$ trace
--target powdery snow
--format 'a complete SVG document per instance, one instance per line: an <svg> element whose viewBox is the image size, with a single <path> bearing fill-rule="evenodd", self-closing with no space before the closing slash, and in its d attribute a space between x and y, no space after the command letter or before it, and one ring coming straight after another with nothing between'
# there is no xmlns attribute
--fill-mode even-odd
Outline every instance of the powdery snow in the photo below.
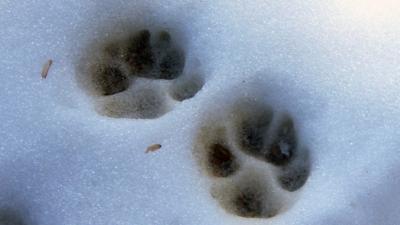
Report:
<svg viewBox="0 0 400 225"><path fill-rule="evenodd" d="M39 225L189 225L250 224L319 225L323 224L364 225L391 225L400 224L399 188L400 132L399 106L400 60L400 2L388 0L346 1L342 0L276 1L130 1L124 0L74 1L19 1L3 0L0 4L0 76L0 225L2 216L15 219L14 224ZM270 219L253 219L238 217L225 212L210 194L210 180L201 171L192 153L200 127L211 117L230 109L235 102L244 98L252 99L269 105L276 110L288 112L295 121L299 138L308 149L311 159L310 175L306 183L298 192L289 209ZM125 27L140 28L166 29L175 34L186 55L185 73L198 74L204 81L204 86L194 97L174 105L168 113L156 119L118 119L101 116L96 111L92 100L76 82L77 67L91 44L125 32ZM46 79L40 79L42 67L50 59L54 60ZM155 152L145 153L147 147L153 144L161 144L162 148Z"/></svg>

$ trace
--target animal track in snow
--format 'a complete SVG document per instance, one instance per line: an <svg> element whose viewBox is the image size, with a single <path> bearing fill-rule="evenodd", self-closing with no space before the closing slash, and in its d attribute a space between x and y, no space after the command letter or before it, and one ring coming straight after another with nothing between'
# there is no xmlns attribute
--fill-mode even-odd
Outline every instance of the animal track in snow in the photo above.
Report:
<svg viewBox="0 0 400 225"><path fill-rule="evenodd" d="M142 29L124 36L108 40L90 48L90 52L83 61L78 76L78 80L81 85L93 98L96 104L96 110L103 115L116 118L133 118L150 119L159 117L172 110L175 103L191 98L202 88L204 81L199 74L185 72L186 59L185 53L173 40L169 32L163 30L153 33L146 29Z"/></svg>
<svg viewBox="0 0 400 225"><path fill-rule="evenodd" d="M201 169L211 181L210 193L225 211L238 216L252 218L269 218L277 215L288 209L294 201L295 197L306 182L310 172L310 165L308 151L298 139L295 127L295 123L290 115L280 112L275 112L272 107L252 100L248 100L239 103L232 107L230 112L221 113L205 121L205 125L200 128L194 148L194 156Z"/></svg>

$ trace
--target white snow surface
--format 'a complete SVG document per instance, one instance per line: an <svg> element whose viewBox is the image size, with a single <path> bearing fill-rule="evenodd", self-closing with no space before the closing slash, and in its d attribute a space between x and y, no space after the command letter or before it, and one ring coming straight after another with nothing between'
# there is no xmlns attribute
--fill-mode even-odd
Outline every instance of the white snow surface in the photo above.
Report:
<svg viewBox="0 0 400 225"><path fill-rule="evenodd" d="M12 209L20 214L27 225L207 225L238 224L305 225L393 225L400 224L400 150L400 88L400 2L388 0L354 0L257 1L201 0L197 1L173 0L160 1L124 0L25 0L21 1L1 0L0 8L0 208ZM311 175L290 209L270 219L252 219L242 218L226 213L210 195L207 178L200 172L192 153L193 143L200 125L210 116L243 97L253 98L289 112L294 117L301 140L309 149L312 159ZM188 61L187 70L203 74L205 83L203 88L195 97L178 104L172 111L157 119L116 119L101 116L95 112L93 104L75 80L76 67L91 41L104 39L116 32L123 32L123 23L136 27L164 27L178 33ZM47 79L41 80L40 73L43 65L49 58L54 61ZM156 143L163 144L158 152L144 154L146 147Z"/></svg>

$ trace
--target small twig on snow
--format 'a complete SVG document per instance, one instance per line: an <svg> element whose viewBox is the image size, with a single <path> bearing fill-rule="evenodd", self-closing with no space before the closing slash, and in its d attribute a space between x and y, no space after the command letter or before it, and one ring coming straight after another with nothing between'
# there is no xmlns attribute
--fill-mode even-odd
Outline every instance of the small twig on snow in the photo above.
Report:
<svg viewBox="0 0 400 225"><path fill-rule="evenodd" d="M51 59L49 60L44 64L41 75L42 79L46 79L51 65L52 65L53 61Z"/></svg>

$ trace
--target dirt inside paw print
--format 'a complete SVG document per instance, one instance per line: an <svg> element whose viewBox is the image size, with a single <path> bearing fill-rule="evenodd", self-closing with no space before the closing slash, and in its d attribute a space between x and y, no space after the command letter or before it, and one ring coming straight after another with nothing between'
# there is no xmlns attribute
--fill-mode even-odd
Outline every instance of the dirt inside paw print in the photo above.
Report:
<svg viewBox="0 0 400 225"><path fill-rule="evenodd" d="M129 81L127 77L123 75L122 71L117 67L115 66L102 66L93 76L93 80L98 88L99 93L104 96L117 94L117 93L125 91L129 86Z"/></svg>
<svg viewBox="0 0 400 225"><path fill-rule="evenodd" d="M211 169L213 175L217 177L226 177L232 174L237 171L238 167L239 167L235 157L228 148L219 143L215 143L210 146L210 150L209 152L208 159Z"/></svg>
<svg viewBox="0 0 400 225"><path fill-rule="evenodd" d="M286 165L292 158L295 150L297 146L297 142L295 132L293 121L288 116L283 123L279 126L276 137L275 137L273 142L266 155L267 161L275 165Z"/></svg>
<svg viewBox="0 0 400 225"><path fill-rule="evenodd" d="M153 68L155 60L150 41L151 33L147 30L141 30L136 34L129 38L127 45L126 61L130 67L132 74L142 74L148 72Z"/></svg>
<svg viewBox="0 0 400 225"><path fill-rule="evenodd" d="M248 190L243 190L238 193L236 197L233 201L233 205L234 205L236 213L240 216L245 217L262 217L263 215L263 209L264 205L262 199L263 199L259 192L254 189L250 188L246 189Z"/></svg>
<svg viewBox="0 0 400 225"><path fill-rule="evenodd" d="M272 122L273 114L269 109L266 109L262 111L250 112L246 112L246 114L240 118L237 124L237 133L238 137L237 138L240 145L243 151L254 156L258 157L262 157L265 153L264 154L265 149L265 145L267 141L266 137L267 137L271 122Z"/></svg>

